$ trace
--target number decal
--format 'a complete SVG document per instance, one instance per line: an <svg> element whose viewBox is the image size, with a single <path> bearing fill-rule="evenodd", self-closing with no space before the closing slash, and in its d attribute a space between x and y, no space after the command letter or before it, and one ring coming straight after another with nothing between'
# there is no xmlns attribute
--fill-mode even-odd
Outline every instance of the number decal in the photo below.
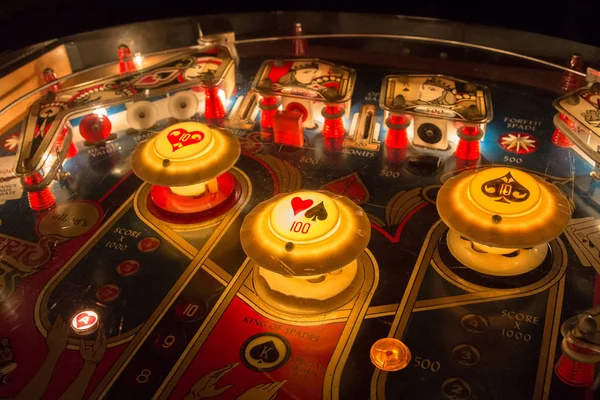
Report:
<svg viewBox="0 0 600 400"><path fill-rule="evenodd" d="M198 306L195 304L188 304L183 314L186 316L191 317L193 317L198 309Z"/></svg>
<svg viewBox="0 0 600 400"><path fill-rule="evenodd" d="M171 347L175 342L175 337L172 335L168 335L170 336L166 336L161 346L166 349Z"/></svg>
<svg viewBox="0 0 600 400"><path fill-rule="evenodd" d="M380 171L380 176L395 178L399 178L401 176L400 172L384 169Z"/></svg>
<svg viewBox="0 0 600 400"><path fill-rule="evenodd" d="M303 163L315 165L319 163L320 161L320 160L315 158L302 156L300 159L300 162Z"/></svg>
<svg viewBox="0 0 600 400"><path fill-rule="evenodd" d="M309 232L311 225L310 223L304 223L300 221L297 221L293 222L289 230L297 233L300 232L306 234Z"/></svg>
<svg viewBox="0 0 600 400"><path fill-rule="evenodd" d="M504 157L504 162L507 162L515 164L521 164L523 161L523 159L519 157L505 156Z"/></svg>
<svg viewBox="0 0 600 400"><path fill-rule="evenodd" d="M142 369L142 370L138 376L136 377L136 381L141 384L144 384L148 382L149 378L151 375L151 370L147 369Z"/></svg>
<svg viewBox="0 0 600 400"><path fill-rule="evenodd" d="M437 361L432 362L431 360L422 358L423 357L415 357L415 361L413 365L415 367L419 367L424 370L429 370L432 372L436 372L440 370L441 366L441 364Z"/></svg>

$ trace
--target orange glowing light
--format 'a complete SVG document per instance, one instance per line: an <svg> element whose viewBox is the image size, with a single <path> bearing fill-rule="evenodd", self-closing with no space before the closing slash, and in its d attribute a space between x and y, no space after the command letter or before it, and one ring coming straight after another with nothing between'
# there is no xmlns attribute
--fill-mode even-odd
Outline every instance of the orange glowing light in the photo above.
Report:
<svg viewBox="0 0 600 400"><path fill-rule="evenodd" d="M411 359L411 353L407 346L399 340L394 338L384 338L375 342L372 346L370 352L370 357L373 364L378 368L385 371L397 371L406 367L409 363Z"/></svg>
<svg viewBox="0 0 600 400"><path fill-rule="evenodd" d="M99 323L99 317L97 313L91 310L88 310L77 313L73 318L71 322L72 328L79 334L89 334L93 332L97 327Z"/></svg>
<svg viewBox="0 0 600 400"><path fill-rule="evenodd" d="M312 191L300 191L281 198L273 208L269 217L269 226L274 234L283 240L295 243L307 243L324 240L336 232L339 227L340 217L339 208L333 199L324 193Z"/></svg>
<svg viewBox="0 0 600 400"><path fill-rule="evenodd" d="M494 167L477 171L473 170L466 171L446 181L437 194L436 204L440 217L449 228L457 232L463 237L481 245L511 249L532 247L550 242L564 230L571 217L571 206L567 199L557 187L537 177L517 169L502 167ZM490 248L490 252L499 253ZM480 246L481 250L487 251Z"/></svg>
<svg viewBox="0 0 600 400"><path fill-rule="evenodd" d="M517 169L504 167L497 167L484 170L476 174L471 181L468 188L468 192L474 203L487 212L504 216L515 216L519 214L534 212L541 203L541 191L540 186L536 179L530 175ZM507 201L503 200L503 196L513 198L518 201Z"/></svg>
<svg viewBox="0 0 600 400"><path fill-rule="evenodd" d="M169 128L162 131L157 137L154 146L156 152L158 156L166 159L182 161L200 157L209 151L213 145L213 137L211 129L207 126L202 124L191 122L185 122L174 125Z"/></svg>

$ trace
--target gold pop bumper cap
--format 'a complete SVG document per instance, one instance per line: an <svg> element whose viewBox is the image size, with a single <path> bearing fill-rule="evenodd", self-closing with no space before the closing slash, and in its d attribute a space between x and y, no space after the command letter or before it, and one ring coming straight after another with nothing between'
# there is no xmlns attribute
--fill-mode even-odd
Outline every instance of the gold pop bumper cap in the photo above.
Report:
<svg viewBox="0 0 600 400"><path fill-rule="evenodd" d="M549 242L561 234L571 218L571 210L569 202L557 187L539 178L517 169L505 167L494 167L478 171L470 170L448 180L439 191L437 198L437 209L441 218L447 226L469 240L495 247L518 248L527 248Z"/></svg>
<svg viewBox="0 0 600 400"><path fill-rule="evenodd" d="M302 190L297 192L281 194L256 206L244 219L240 232L241 244L246 253L257 265L279 274L295 276L307 276L320 275L343 267L356 259L366 247L370 238L370 222L365 212L348 198L325 191L314 191Z"/></svg>
<svg viewBox="0 0 600 400"><path fill-rule="evenodd" d="M134 172L140 179L153 184L164 186L187 186L213 179L227 171L235 164L240 154L240 143L228 130L208 126L197 122L183 122L168 127L152 138L138 145L132 154L132 167Z"/></svg>

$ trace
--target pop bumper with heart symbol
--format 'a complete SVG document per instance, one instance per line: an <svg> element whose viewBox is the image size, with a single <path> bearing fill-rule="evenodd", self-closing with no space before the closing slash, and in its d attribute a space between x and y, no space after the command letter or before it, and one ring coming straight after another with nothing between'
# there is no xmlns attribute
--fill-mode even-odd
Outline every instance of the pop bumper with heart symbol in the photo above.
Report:
<svg viewBox="0 0 600 400"><path fill-rule="evenodd" d="M241 244L248 257L255 263L254 274L254 287L261 298L272 307L290 314L305 315L325 313L341 307L356 296L364 278L363 266L356 260L365 249L370 239L370 223L365 212L348 198L325 191L314 191L302 190L297 192L281 194L260 204L245 218L240 231Z"/></svg>
<svg viewBox="0 0 600 400"><path fill-rule="evenodd" d="M184 122L170 126L151 139L139 145L132 154L132 165L134 173L143 180L154 185L151 190L151 199L159 207L169 212L183 214L205 211L222 203L231 195L234 187L234 178L228 171L233 167L240 155L240 145L238 140L226 130L194 122Z"/></svg>

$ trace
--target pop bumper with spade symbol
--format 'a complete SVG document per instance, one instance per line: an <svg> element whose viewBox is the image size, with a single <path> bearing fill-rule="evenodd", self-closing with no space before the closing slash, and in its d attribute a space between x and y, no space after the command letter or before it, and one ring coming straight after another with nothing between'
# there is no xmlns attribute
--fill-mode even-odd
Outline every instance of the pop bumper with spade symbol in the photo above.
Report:
<svg viewBox="0 0 600 400"><path fill-rule="evenodd" d="M570 220L571 210L569 202L557 187L539 178L517 169L504 167L495 167L478 171L470 170L448 180L442 187L437 196L437 207L440 217L449 228L447 236L447 245L453 256L464 265L478 272L490 275L507 276L523 274L538 267L544 260L548 252L548 243L560 235Z"/></svg>
<svg viewBox="0 0 600 400"><path fill-rule="evenodd" d="M238 140L226 130L221 129L194 122L185 122L170 126L151 139L139 145L132 154L132 167L136 175L146 182L153 184L148 201L152 201L155 205L168 212L178 214L186 214L203 212L215 207L227 200L234 191L235 179L229 171L236 162L240 154L240 146Z"/></svg>
<svg viewBox="0 0 600 400"><path fill-rule="evenodd" d="M286 313L304 315L324 313L337 309L353 299L361 288L364 277L363 267L356 259L365 250L370 238L370 222L365 212L348 198L325 191L313 191L303 190L292 193L281 194L260 204L245 218L240 231L241 245L248 256L255 264L253 280L258 295L270 306Z"/></svg>

